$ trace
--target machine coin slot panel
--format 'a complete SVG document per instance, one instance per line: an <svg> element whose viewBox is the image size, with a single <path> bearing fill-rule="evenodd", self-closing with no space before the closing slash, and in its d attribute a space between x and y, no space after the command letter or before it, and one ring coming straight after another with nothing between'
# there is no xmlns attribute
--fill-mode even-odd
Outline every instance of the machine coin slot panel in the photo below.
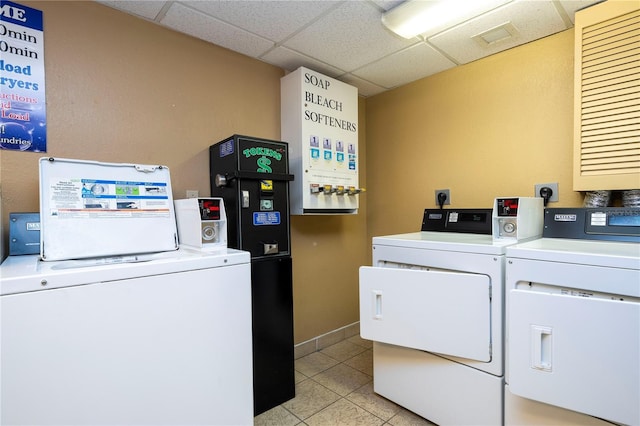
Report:
<svg viewBox="0 0 640 426"><path fill-rule="evenodd" d="M176 219L180 244L201 249L227 247L227 233L226 214L222 198L188 198L190 199L174 200Z"/></svg>
<svg viewBox="0 0 640 426"><path fill-rule="evenodd" d="M511 197L507 198L496 198L494 202L493 222L492 226L493 230L493 240L503 240L522 241L541 237L543 232L544 214L544 207L542 198L536 197Z"/></svg>

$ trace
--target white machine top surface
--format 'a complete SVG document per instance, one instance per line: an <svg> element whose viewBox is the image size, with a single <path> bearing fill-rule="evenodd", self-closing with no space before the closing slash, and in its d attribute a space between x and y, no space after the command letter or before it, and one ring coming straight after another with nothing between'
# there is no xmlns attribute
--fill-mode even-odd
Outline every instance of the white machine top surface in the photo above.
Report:
<svg viewBox="0 0 640 426"><path fill-rule="evenodd" d="M0 265L0 295L4 295L59 288L88 284L196 270L223 267L242 264L250 264L250 253L234 249L222 248L214 250L198 250L181 247L178 251L136 255L107 257L89 259L43 262L38 255L10 256Z"/></svg>
<svg viewBox="0 0 640 426"><path fill-rule="evenodd" d="M588 265L623 268L640 270L640 244L631 242L620 242L585 240L555 238L543 238L507 247L507 257L520 258L536 260Z"/></svg>
<svg viewBox="0 0 640 426"><path fill-rule="evenodd" d="M379 245L438 250L477 253L495 255L500 255L504 254L507 246L515 243L515 241L503 241L505 240L494 241L492 235L448 232L438 232L423 231L412 233L373 237L373 245Z"/></svg>

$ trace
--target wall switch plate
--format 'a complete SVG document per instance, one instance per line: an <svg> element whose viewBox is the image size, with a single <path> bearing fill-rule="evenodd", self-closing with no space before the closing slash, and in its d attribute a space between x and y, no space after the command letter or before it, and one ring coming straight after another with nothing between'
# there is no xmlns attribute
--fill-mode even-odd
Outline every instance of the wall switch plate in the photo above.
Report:
<svg viewBox="0 0 640 426"><path fill-rule="evenodd" d="M198 198L199 196L199 191L197 190L186 190L186 198Z"/></svg>
<svg viewBox="0 0 640 426"><path fill-rule="evenodd" d="M558 184L558 182L554 183L535 184L534 192L534 196L537 197L541 197L540 193L540 189L544 187L549 187L552 191L552 195L549 200L549 202L558 202L559 200L559 195Z"/></svg>
<svg viewBox="0 0 640 426"><path fill-rule="evenodd" d="M439 199L438 201L438 196L440 193L444 193L447 197L443 205L450 205L450 190L448 189L438 189L436 190L435 191L435 204L436 206L440 206Z"/></svg>

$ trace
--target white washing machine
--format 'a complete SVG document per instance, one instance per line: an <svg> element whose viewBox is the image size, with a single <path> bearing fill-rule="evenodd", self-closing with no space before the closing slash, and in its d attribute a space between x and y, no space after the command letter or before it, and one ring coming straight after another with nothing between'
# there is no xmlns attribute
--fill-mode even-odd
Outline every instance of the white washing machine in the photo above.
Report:
<svg viewBox="0 0 640 426"><path fill-rule="evenodd" d="M373 238L373 266L360 268L360 317L361 337L374 341L374 391L439 425L498 425L503 423L504 365L503 355L504 273L506 247L516 241L507 239L495 240L492 236L492 209L465 210L425 210L422 232Z"/></svg>
<svg viewBox="0 0 640 426"><path fill-rule="evenodd" d="M250 267L250 253L229 249L206 252L182 249L174 252L93 259L43 262L36 256L10 256L0 267L0 423L10 425L196 425L253 425L252 351Z"/></svg>
<svg viewBox="0 0 640 426"><path fill-rule="evenodd" d="M505 424L521 425L564 424L606 424L610 422L631 425L640 425L640 208L568 209L546 209L544 238L508 247L506 274L507 300L507 358Z"/></svg>

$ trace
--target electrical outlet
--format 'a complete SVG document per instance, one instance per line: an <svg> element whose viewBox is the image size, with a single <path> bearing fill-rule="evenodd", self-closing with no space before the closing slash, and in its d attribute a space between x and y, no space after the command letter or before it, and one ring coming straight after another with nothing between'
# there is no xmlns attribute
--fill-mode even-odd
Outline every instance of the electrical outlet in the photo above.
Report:
<svg viewBox="0 0 640 426"><path fill-rule="evenodd" d="M186 190L186 198L198 198L199 196L199 191L197 190Z"/></svg>
<svg viewBox="0 0 640 426"><path fill-rule="evenodd" d="M439 194L443 193L446 195L446 199L443 205L450 205L450 190L448 189L437 189L439 190L435 190L435 204L436 206L440 206L439 197L438 199Z"/></svg>
<svg viewBox="0 0 640 426"><path fill-rule="evenodd" d="M559 196L558 183L546 183L542 184L535 184L534 191L534 196L537 197L541 197L540 193L540 189L544 187L548 187L552 190L552 194L549 200L549 202L558 202L559 198Z"/></svg>

